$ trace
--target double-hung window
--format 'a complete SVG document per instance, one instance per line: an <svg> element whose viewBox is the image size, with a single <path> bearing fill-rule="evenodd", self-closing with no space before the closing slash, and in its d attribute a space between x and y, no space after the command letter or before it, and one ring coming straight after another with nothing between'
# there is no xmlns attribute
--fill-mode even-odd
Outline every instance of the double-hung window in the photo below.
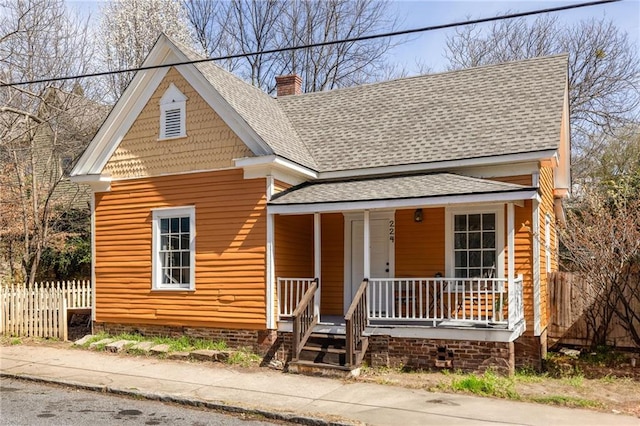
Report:
<svg viewBox="0 0 640 426"><path fill-rule="evenodd" d="M153 289L160 290L195 290L195 207L181 207L179 208L165 208L153 210Z"/></svg>
<svg viewBox="0 0 640 426"><path fill-rule="evenodd" d="M455 278L472 278L476 277L493 278L498 276L497 264L498 260L497 230L498 220L496 213L461 213L453 215L453 270Z"/></svg>

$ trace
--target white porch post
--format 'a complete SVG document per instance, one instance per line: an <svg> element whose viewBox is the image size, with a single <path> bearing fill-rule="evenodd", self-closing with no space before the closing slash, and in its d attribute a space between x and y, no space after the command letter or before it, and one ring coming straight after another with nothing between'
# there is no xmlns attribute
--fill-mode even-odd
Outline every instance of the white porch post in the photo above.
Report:
<svg viewBox="0 0 640 426"><path fill-rule="evenodd" d="M91 288L91 305L91 317L92 321L96 321L96 264L95 266L96 258L96 251L95 228L96 230L95 221L96 221L95 214L95 198L96 194L95 190L91 187L90 209L91 209L90 225L91 239ZM91 329L93 332L93 323Z"/></svg>
<svg viewBox="0 0 640 426"><path fill-rule="evenodd" d="M314 310L315 315L319 316L320 314L321 283L321 217L320 213L316 212L314 214L314 276L318 281L318 288L315 299Z"/></svg>
<svg viewBox="0 0 640 426"><path fill-rule="evenodd" d="M267 329L276 329L275 308L275 268L274 255L275 249L274 245L275 235L275 231L274 214L267 212L266 223L266 251L265 255L266 269L266 325ZM272 176L266 176L266 191L267 201L271 200L274 190L274 180Z"/></svg>
<svg viewBox="0 0 640 426"><path fill-rule="evenodd" d="M507 233L508 255L508 281L510 285L515 277L515 218L514 203L507 203Z"/></svg>
<svg viewBox="0 0 640 426"><path fill-rule="evenodd" d="M508 278L508 326L511 330L513 326L514 313L518 309L515 305L516 301L516 297L514 285L515 271L515 218L514 203L507 203L507 234L508 256L507 276Z"/></svg>
<svg viewBox="0 0 640 426"><path fill-rule="evenodd" d="M370 271L371 267L370 262L370 214L369 210L365 210L364 213L363 240L364 244L363 259L363 278L370 278Z"/></svg>
<svg viewBox="0 0 640 426"><path fill-rule="evenodd" d="M541 313L540 266L540 241L541 237L540 226L540 212L538 199L532 201L533 205L533 215L532 219L533 231L533 239L532 243L533 249L533 295L534 335L538 337L541 333Z"/></svg>

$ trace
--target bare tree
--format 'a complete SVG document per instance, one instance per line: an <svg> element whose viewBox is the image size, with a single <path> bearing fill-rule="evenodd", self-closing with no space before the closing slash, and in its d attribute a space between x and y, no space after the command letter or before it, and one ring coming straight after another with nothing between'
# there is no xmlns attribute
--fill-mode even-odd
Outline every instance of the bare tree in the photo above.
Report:
<svg viewBox="0 0 640 426"><path fill-rule="evenodd" d="M616 128L634 118L640 103L640 58L638 47L630 42L627 34L616 27L615 23L606 19L582 21L572 26L564 26L554 17L542 16L530 23L525 19L505 20L496 22L486 27L476 26L462 27L448 37L445 55L451 69L463 68L561 53L569 53L569 79L573 158L573 173L578 179L589 174L585 162L602 149L600 133L611 134L611 129Z"/></svg>
<svg viewBox="0 0 640 426"><path fill-rule="evenodd" d="M191 45L192 39L185 10L180 2L173 0L130 0L125 2L113 0L105 4L101 11L101 20L98 36L100 43L100 58L108 70L117 70L134 68L142 64L162 31L172 38L187 45ZM108 90L113 100L118 99L133 77L134 72L113 74L108 77Z"/></svg>
<svg viewBox="0 0 640 426"><path fill-rule="evenodd" d="M368 0L329 0L325 1L283 0L258 1L254 0L235 0L229 3L222 1L211 2L205 0L185 3L189 18L202 48L210 55L220 56L296 46L355 37L395 29L397 24L387 2ZM395 44L387 39L369 40L269 54L255 55L221 64L229 69L237 71L246 80L272 94L275 88L275 76L296 73L302 76L304 92L309 92L349 86L388 77L393 69L388 66L386 55ZM213 18L218 25L211 24Z"/></svg>
<svg viewBox="0 0 640 426"><path fill-rule="evenodd" d="M603 345L609 343L608 337L611 330L612 320L616 319L635 343L640 347L640 196L629 197L623 192L616 193L588 189L583 194L577 205L567 213L567 225L561 229L562 240L567 249L563 261L587 281L590 294L584 295L594 302L585 312L590 339L594 345Z"/></svg>
<svg viewBox="0 0 640 426"><path fill-rule="evenodd" d="M83 89L74 82L59 82L22 85L0 89L0 166L2 185L0 193L0 256L9 266L11 278L25 279L32 284L36 279L43 251L52 245L65 243L64 232L53 232L61 213L73 207L79 194L78 187L69 186L64 192L60 190L66 181L63 171L81 151L100 119L102 108L90 108L95 104L86 100ZM87 33L88 21L82 21L69 15L62 0L20 0L0 2L0 13L5 19L0 22L0 82L26 81L48 75L70 75L89 71L92 52Z"/></svg>

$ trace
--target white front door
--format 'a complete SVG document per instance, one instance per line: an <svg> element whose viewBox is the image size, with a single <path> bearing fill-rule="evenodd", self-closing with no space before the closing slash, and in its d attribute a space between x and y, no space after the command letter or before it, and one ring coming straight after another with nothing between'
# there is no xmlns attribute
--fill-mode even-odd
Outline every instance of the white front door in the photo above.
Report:
<svg viewBox="0 0 640 426"><path fill-rule="evenodd" d="M351 233L347 237L350 243L349 253L350 261L345 265L345 269L350 269L349 273L345 275L347 279L345 283L345 298L344 309L346 313L364 277L364 220L356 219L352 219L346 230ZM393 229L393 219L370 219L370 264L371 262L370 278L386 278L391 276L392 270L392 260L390 254L390 229Z"/></svg>

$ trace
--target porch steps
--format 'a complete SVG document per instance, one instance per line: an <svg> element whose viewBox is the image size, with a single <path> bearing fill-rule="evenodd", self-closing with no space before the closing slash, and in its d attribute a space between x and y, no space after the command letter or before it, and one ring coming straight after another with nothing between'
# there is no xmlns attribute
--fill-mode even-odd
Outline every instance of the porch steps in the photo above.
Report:
<svg viewBox="0 0 640 426"><path fill-rule="evenodd" d="M336 365L319 363L311 361L300 360L298 361L293 361L289 363L288 370L290 373L301 374L312 376L319 376L339 378L357 377L360 373L360 367L355 368L353 369L347 366Z"/></svg>
<svg viewBox="0 0 640 426"><path fill-rule="evenodd" d="M356 367L346 366L346 336L342 333L333 333L313 332L300 353L299 360L289 362L289 371L295 373L310 375L316 375L338 377L358 376L359 372L359 365ZM358 359L362 359L362 354L358 354Z"/></svg>

